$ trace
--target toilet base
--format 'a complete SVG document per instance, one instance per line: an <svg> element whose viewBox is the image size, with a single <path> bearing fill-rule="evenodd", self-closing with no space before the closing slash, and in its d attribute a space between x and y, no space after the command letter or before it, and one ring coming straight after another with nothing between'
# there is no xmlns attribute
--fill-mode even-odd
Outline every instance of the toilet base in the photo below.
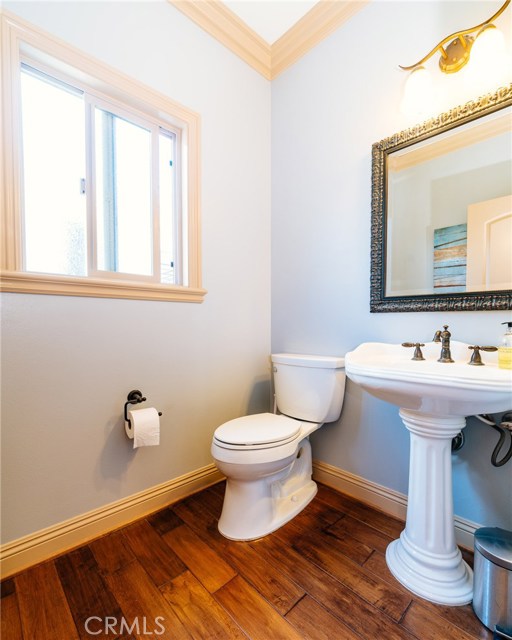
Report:
<svg viewBox="0 0 512 640"><path fill-rule="evenodd" d="M232 540L245 541L257 539L272 533L291 520L307 506L317 493L317 484L311 480L291 494L280 497L272 497L272 489L263 496L262 487L259 483L244 483L246 487L240 487L240 483L228 479L226 487L223 509L218 525L219 532L225 537Z"/></svg>
<svg viewBox="0 0 512 640"><path fill-rule="evenodd" d="M312 481L312 461L311 446L307 436L292 448L286 457L254 464L225 464L216 459L219 469L225 473L227 479L223 507L218 526L219 532L229 540L255 540L275 531L294 517L313 499L317 491L316 483Z"/></svg>

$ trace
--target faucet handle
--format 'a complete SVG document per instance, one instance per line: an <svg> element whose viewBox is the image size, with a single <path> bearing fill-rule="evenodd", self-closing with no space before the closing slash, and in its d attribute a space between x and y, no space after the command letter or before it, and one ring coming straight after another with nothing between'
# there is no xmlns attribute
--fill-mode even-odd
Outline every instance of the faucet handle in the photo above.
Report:
<svg viewBox="0 0 512 640"><path fill-rule="evenodd" d="M443 330L437 330L435 333L432 341L438 343L442 342L443 337L446 338L450 338L451 334L448 330L448 325L443 325Z"/></svg>
<svg viewBox="0 0 512 640"><path fill-rule="evenodd" d="M402 343L403 348L404 347L414 347L415 349L412 359L418 361L425 360L421 351L421 347L425 346L425 344L416 342L416 343L409 342L406 342Z"/></svg>
<svg viewBox="0 0 512 640"><path fill-rule="evenodd" d="M480 346L475 345L471 346L468 346L468 349L473 350L471 358L468 364L478 366L485 366L481 359L480 351L493 352L497 351L497 347L493 346Z"/></svg>

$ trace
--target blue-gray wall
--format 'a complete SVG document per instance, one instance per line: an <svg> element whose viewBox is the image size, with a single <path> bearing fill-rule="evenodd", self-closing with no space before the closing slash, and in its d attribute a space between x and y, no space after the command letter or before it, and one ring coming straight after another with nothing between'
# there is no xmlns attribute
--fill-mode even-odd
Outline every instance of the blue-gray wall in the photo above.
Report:
<svg viewBox="0 0 512 640"><path fill-rule="evenodd" d="M511 318L507 312L395 313L369 314L371 175L371 144L411 125L399 111L404 76L397 64L412 64L447 34L484 20L490 12L488 3L416 2L372 2L341 28L273 82L272 89L272 350L342 355L364 341L401 342L405 340L431 341L434 331L448 323L454 339L474 344L496 344L502 331L500 323ZM408 433L398 417L398 408L373 398L349 381L342 416L338 423L325 426L312 437L314 458L396 491L407 493L409 452ZM456 515L479 524L512 527L512 463L498 469L490 465L490 456L498 437L495 431L472 418L466 429L467 444L454 458L454 506ZM454 106L474 97L461 78L440 77L443 84L445 106ZM510 34L510 17L504 23Z"/></svg>

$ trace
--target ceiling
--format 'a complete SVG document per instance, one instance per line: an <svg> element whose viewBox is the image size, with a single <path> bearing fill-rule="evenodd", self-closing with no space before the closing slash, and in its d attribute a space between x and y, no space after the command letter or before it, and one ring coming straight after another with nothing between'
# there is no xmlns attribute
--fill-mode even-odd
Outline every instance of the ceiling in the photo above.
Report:
<svg viewBox="0 0 512 640"><path fill-rule="evenodd" d="M318 0L224 0L223 4L232 11L248 26L269 44L274 43L316 4Z"/></svg>

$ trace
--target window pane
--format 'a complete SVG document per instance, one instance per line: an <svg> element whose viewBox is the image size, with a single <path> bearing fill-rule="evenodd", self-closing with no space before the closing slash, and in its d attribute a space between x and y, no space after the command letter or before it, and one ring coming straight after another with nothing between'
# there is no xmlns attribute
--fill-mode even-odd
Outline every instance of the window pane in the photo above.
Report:
<svg viewBox="0 0 512 640"><path fill-rule="evenodd" d="M160 233L161 283L176 283L176 271L175 267L177 258L176 253L175 202L175 135L162 129L159 136L159 174L160 196Z"/></svg>
<svg viewBox="0 0 512 640"><path fill-rule="evenodd" d="M84 106L81 93L67 89L65 85L23 68L21 75L23 150L23 196L24 254L25 270L70 275L85 275L87 271L86 258L86 204L83 189L85 173L84 126Z"/></svg>
<svg viewBox="0 0 512 640"><path fill-rule="evenodd" d="M151 184L151 132L106 111L96 108L95 113L96 216L97 220L97 243L98 269L102 270L143 275L153 275Z"/></svg>

